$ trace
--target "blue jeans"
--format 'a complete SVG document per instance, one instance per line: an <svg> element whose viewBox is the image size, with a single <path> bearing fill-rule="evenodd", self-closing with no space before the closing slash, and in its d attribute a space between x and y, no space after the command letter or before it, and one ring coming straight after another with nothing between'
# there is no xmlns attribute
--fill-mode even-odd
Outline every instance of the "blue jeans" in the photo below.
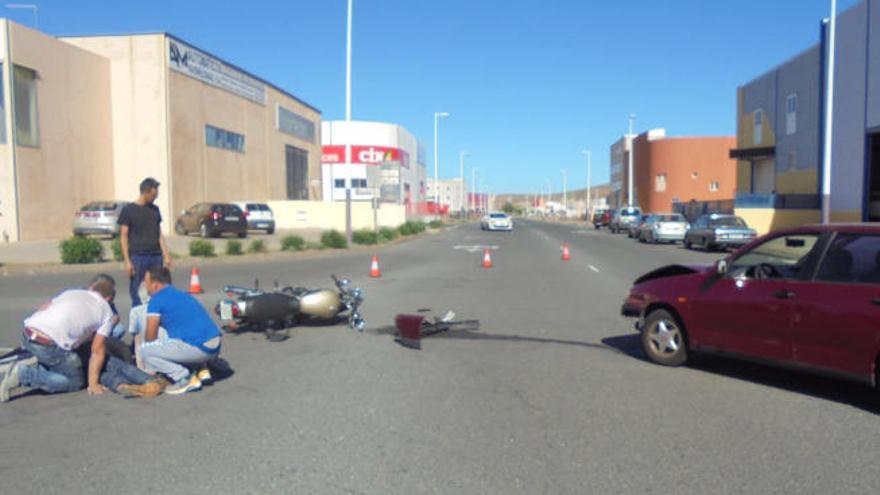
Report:
<svg viewBox="0 0 880 495"><path fill-rule="evenodd" d="M130 279L130 294L132 301L132 308L142 304L139 294L139 288L145 277L146 272L154 266L162 266L163 262L163 258L161 254L135 254L130 256L134 271L134 275Z"/></svg>
<svg viewBox="0 0 880 495"><path fill-rule="evenodd" d="M100 376L100 383L115 393L120 384L142 385L153 379L151 375L124 361L114 356L108 356L103 370Z"/></svg>
<svg viewBox="0 0 880 495"><path fill-rule="evenodd" d="M22 366L19 370L19 381L22 386L33 388L37 388L49 393L58 393L71 392L82 389L84 385L83 366L79 355L74 351L68 351L60 348L55 345L43 345L32 342L27 337L22 336L22 348L30 352L37 358L38 365Z"/></svg>
<svg viewBox="0 0 880 495"><path fill-rule="evenodd" d="M177 339L158 339L144 343L141 347L141 353L145 367L149 371L161 373L169 377L173 382L178 383L190 377L190 367L197 367L205 364L218 356L220 349L221 340L219 336L207 341L204 345L209 348L216 349L216 351L209 353L199 348Z"/></svg>

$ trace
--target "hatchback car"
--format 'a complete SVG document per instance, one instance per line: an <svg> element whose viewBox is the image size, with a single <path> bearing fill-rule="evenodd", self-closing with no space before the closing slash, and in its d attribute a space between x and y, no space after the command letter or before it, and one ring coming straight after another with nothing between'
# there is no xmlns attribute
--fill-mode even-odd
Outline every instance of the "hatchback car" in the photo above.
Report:
<svg viewBox="0 0 880 495"><path fill-rule="evenodd" d="M638 318L641 346L648 358L659 364L674 366L684 364L693 352L720 353L845 377L877 385L880 360L880 250L880 226L869 224L837 224L788 229L766 235L710 266L671 265L650 272L637 279L622 307L625 316Z"/></svg>
<svg viewBox="0 0 880 495"><path fill-rule="evenodd" d="M261 230L270 235L274 233L275 229L275 221L273 213L271 209L267 204L254 202L240 201L233 203L245 212L247 221L248 230Z"/></svg>
<svg viewBox="0 0 880 495"><path fill-rule="evenodd" d="M640 207L622 207L614 212L609 223L609 228L612 233L618 233L627 230L632 223L637 222L643 213Z"/></svg>
<svg viewBox="0 0 880 495"><path fill-rule="evenodd" d="M686 232L684 240L685 247L689 249L695 245L701 245L706 251L711 251L717 248L739 247L748 243L756 237L756 231L750 228L742 218L733 215L719 214L701 215Z"/></svg>
<svg viewBox="0 0 880 495"><path fill-rule="evenodd" d="M123 201L93 201L80 208L75 214L73 225L73 235L87 235L91 234L106 235L113 237L118 236L118 226L117 221L122 210L128 203Z"/></svg>
<svg viewBox="0 0 880 495"><path fill-rule="evenodd" d="M502 231L512 231L513 227L513 223L511 217L505 213L499 213L493 212L483 217L481 224L481 228L484 230L493 231L497 230Z"/></svg>
<svg viewBox="0 0 880 495"><path fill-rule="evenodd" d="M675 213L667 213L650 215L640 227L637 237L641 242L648 242L652 243L665 242L670 242L674 243L683 241L688 225L686 220L683 215Z"/></svg>
<svg viewBox="0 0 880 495"><path fill-rule="evenodd" d="M601 228L609 225L611 218L611 212L606 209L599 209L594 212L592 220L595 229L601 229Z"/></svg>
<svg viewBox="0 0 880 495"><path fill-rule="evenodd" d="M203 237L215 237L227 233L232 233L241 238L247 237L247 226L246 215L237 205L225 203L201 203L181 212L175 224L175 232L180 235L186 235L192 232L196 232Z"/></svg>

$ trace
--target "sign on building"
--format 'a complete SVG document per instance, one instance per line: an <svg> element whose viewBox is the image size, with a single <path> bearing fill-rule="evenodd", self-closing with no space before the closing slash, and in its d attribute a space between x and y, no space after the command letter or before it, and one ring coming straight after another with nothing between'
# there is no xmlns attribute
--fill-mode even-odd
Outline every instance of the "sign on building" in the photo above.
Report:
<svg viewBox="0 0 880 495"><path fill-rule="evenodd" d="M253 77L191 46L169 37L167 38L169 65L171 69L201 81L255 102L265 105L266 99L266 85Z"/></svg>

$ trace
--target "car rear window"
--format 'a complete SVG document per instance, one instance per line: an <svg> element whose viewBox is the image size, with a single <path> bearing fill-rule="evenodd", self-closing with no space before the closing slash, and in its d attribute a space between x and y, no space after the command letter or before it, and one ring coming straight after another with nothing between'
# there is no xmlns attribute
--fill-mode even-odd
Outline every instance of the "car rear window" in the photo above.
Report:
<svg viewBox="0 0 880 495"><path fill-rule="evenodd" d="M489 216L492 218L507 218L507 215L502 213L494 213Z"/></svg>
<svg viewBox="0 0 880 495"><path fill-rule="evenodd" d="M684 216L680 215L659 215L656 221L665 222L685 222Z"/></svg>
<svg viewBox="0 0 880 495"><path fill-rule="evenodd" d="M641 209L637 208L623 208L620 212L621 215L632 216L639 215L643 214L642 213Z"/></svg>
<svg viewBox="0 0 880 495"><path fill-rule="evenodd" d="M111 211L116 209L119 203L113 202L91 202L81 208L81 211Z"/></svg>
<svg viewBox="0 0 880 495"><path fill-rule="evenodd" d="M710 220L710 225L714 226L729 227L747 227L746 223L742 219L738 217L721 217L714 219Z"/></svg>
<svg viewBox="0 0 880 495"><path fill-rule="evenodd" d="M250 211L269 211L269 209L268 205L264 204L256 203L249 203L245 205L247 210Z"/></svg>
<svg viewBox="0 0 880 495"><path fill-rule="evenodd" d="M243 212L238 206L229 204L223 204L219 205L215 205L213 210L219 212L223 215L238 215L240 216Z"/></svg>

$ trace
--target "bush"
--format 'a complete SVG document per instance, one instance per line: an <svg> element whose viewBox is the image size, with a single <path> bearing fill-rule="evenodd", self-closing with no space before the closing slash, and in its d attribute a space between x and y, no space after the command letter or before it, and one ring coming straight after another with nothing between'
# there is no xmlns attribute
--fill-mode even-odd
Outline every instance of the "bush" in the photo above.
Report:
<svg viewBox="0 0 880 495"><path fill-rule="evenodd" d="M389 242L397 238L399 235L398 230L386 227L384 227L379 230L378 234L381 242Z"/></svg>
<svg viewBox="0 0 880 495"><path fill-rule="evenodd" d="M426 224L422 222L415 222L407 221L398 228L399 233L404 236L415 235L424 232L426 229Z"/></svg>
<svg viewBox="0 0 880 495"><path fill-rule="evenodd" d="M302 237L295 235L289 235L282 238L281 247L282 251L300 251L304 249L305 241Z"/></svg>
<svg viewBox="0 0 880 495"><path fill-rule="evenodd" d="M254 254L267 252L267 249L265 243L262 239L257 239L252 241L249 245L248 249L248 253Z"/></svg>
<svg viewBox="0 0 880 495"><path fill-rule="evenodd" d="M309 241L305 243L304 248L304 249L309 250L321 250L325 249L325 246L319 243Z"/></svg>
<svg viewBox="0 0 880 495"><path fill-rule="evenodd" d="M190 256L197 257L211 257L215 256L215 250L214 246L210 241L204 240L194 240L189 245L189 250Z"/></svg>
<svg viewBox="0 0 880 495"><path fill-rule="evenodd" d="M237 256L243 254L242 243L237 240L229 240L226 244L226 250L225 248L226 255Z"/></svg>
<svg viewBox="0 0 880 495"><path fill-rule="evenodd" d="M74 236L61 242L60 247L62 263L67 264L79 264L94 263L99 261L103 258L104 250L100 242L94 239L81 236Z"/></svg>
<svg viewBox="0 0 880 495"><path fill-rule="evenodd" d="M325 231L321 236L321 244L327 248L338 249L344 249L348 247L347 241L344 235L334 229L329 231Z"/></svg>
<svg viewBox="0 0 880 495"><path fill-rule="evenodd" d="M441 220L433 220L427 225L432 229L438 229L442 228L444 224Z"/></svg>
<svg viewBox="0 0 880 495"><path fill-rule="evenodd" d="M364 229L353 232L352 241L354 244L371 245L377 244L379 241L379 234L371 230Z"/></svg>
<svg viewBox="0 0 880 495"><path fill-rule="evenodd" d="M124 260L121 243L121 241L117 238L111 242L111 248L113 252L113 257L115 261L120 262Z"/></svg>

